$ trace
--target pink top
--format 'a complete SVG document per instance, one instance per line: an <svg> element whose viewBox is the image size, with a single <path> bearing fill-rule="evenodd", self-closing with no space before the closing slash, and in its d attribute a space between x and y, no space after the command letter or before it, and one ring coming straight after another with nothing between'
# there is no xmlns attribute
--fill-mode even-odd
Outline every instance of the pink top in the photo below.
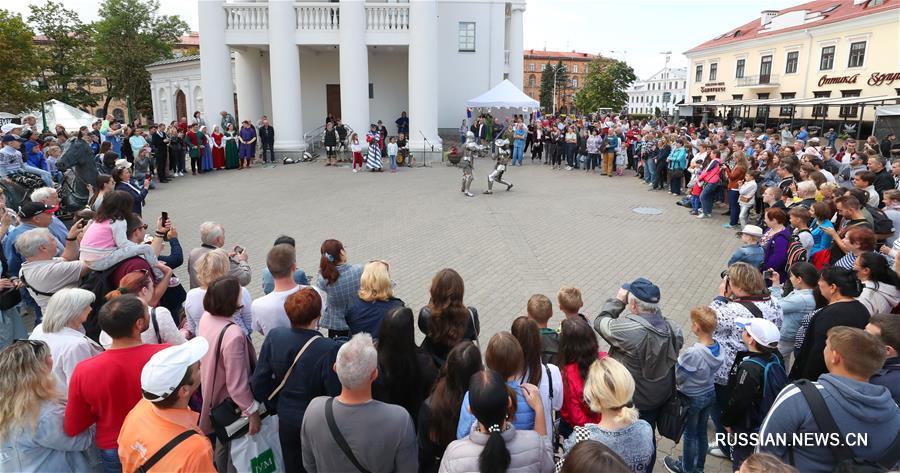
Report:
<svg viewBox="0 0 900 473"><path fill-rule="evenodd" d="M207 434L213 433L213 428L209 419L210 408L222 402L226 397L230 397L245 413L255 403L250 388L250 379L256 360L256 354L248 337L238 325L228 327L223 337L220 351L217 355L215 348L220 332L229 323L233 323L230 317L215 316L205 311L199 322L197 335L205 338L209 344L209 350L201 361L201 387L203 402L200 419L200 428ZM218 371L213 385L214 370Z"/></svg>
<svg viewBox="0 0 900 473"><path fill-rule="evenodd" d="M82 239L81 244L81 255L80 259L83 261L95 261L105 256L112 250L118 247L124 247L128 245L127 232L127 222L124 220L105 220L103 221L95 221L88 226Z"/></svg>

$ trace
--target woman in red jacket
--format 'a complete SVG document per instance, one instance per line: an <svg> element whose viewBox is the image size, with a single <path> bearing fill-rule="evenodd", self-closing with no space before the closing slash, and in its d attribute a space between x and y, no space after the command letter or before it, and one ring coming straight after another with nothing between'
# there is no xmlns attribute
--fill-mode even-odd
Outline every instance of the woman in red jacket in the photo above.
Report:
<svg viewBox="0 0 900 473"><path fill-rule="evenodd" d="M587 377L590 366L600 356L597 339L591 326L583 319L577 317L564 320L561 325L559 356L564 388L563 403L560 415L562 419L559 429L560 436L568 437L574 428L589 423L599 423L601 417L599 413L593 412L585 401L583 395L584 383Z"/></svg>
<svg viewBox="0 0 900 473"><path fill-rule="evenodd" d="M699 195L702 208L702 212L696 217L700 219L711 217L714 195L719 186L721 162L721 155L719 151L714 149L709 152L710 161L704 167L692 192L692 195Z"/></svg>

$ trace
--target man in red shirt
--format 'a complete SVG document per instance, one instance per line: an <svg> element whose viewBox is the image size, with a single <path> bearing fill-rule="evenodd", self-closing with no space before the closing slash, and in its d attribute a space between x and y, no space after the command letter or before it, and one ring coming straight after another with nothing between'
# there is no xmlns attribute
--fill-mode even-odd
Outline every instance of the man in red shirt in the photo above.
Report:
<svg viewBox="0 0 900 473"><path fill-rule="evenodd" d="M148 328L149 321L148 312L143 302L134 295L125 295L107 302L101 309L98 316L100 327L114 340L108 350L77 365L71 377L63 428L67 435L75 436L96 423L96 444L100 452L100 459L104 471L109 472L121 471L117 440L123 421L129 412L141 398L141 371L152 355L169 345L144 344L141 339L141 333Z"/></svg>

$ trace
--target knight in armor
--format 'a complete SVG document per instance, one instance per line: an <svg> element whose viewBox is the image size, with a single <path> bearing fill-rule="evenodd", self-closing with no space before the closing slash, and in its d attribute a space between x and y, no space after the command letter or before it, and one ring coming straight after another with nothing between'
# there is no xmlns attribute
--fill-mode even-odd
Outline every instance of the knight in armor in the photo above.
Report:
<svg viewBox="0 0 900 473"><path fill-rule="evenodd" d="M484 194L492 194L492 188L494 181L507 186L507 191L511 190L513 184L505 181L502 179L505 171L511 160L510 143L508 137L502 137L493 142L497 149L497 155L495 168L488 177L488 189L484 191Z"/></svg>
<svg viewBox="0 0 900 473"><path fill-rule="evenodd" d="M478 154L482 146L477 144L475 135L472 131L468 131L466 135L466 140L463 158L460 164L463 172L461 192L470 197L475 196L470 191L471 184L474 179L474 161Z"/></svg>

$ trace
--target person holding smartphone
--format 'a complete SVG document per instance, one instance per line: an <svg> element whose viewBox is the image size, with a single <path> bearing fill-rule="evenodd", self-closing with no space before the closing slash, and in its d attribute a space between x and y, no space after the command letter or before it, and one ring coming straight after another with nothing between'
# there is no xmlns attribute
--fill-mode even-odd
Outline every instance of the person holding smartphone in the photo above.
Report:
<svg viewBox="0 0 900 473"><path fill-rule="evenodd" d="M142 186L137 186L131 182L132 173L131 168L131 163L124 159L119 159L115 162L115 166L112 176L115 183L115 190L124 191L133 197L133 207L132 211L140 217L142 214L142 208L145 204L145 200L150 188L152 175L149 173L145 174Z"/></svg>

